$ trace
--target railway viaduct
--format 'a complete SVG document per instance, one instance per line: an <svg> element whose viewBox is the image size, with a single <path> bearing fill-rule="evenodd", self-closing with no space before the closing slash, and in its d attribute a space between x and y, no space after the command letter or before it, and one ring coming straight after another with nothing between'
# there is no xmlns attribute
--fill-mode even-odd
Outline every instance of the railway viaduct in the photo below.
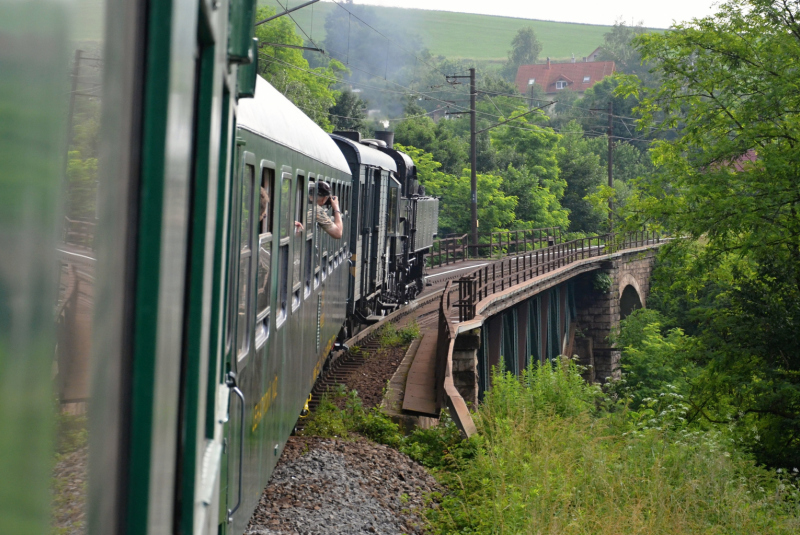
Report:
<svg viewBox="0 0 800 535"><path fill-rule="evenodd" d="M620 320L636 309L646 306L657 249L666 242L656 236L642 233L612 241L599 238L578 240L548 247L488 263L455 281L448 282L441 295L438 324L423 330L423 336L407 374L401 416L424 426L426 417L435 417L446 406L464 434L469 435L475 431L468 408L479 403L483 393L490 388L491 369L500 365L516 374L532 361L546 362L561 355L576 357L585 368L584 378L591 382L602 382L619 377L620 351L609 341L609 335L619 327Z"/></svg>

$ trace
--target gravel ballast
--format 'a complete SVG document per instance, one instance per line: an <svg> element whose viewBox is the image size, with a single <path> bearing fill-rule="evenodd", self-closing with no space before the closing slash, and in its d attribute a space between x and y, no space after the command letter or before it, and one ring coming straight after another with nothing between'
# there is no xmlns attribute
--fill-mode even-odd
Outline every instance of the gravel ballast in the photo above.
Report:
<svg viewBox="0 0 800 535"><path fill-rule="evenodd" d="M420 465L394 449L362 439L351 441L313 437L291 437L250 522L245 535L277 535L294 534L305 535L328 534L336 535L374 533L390 535L422 533L424 522L420 513L428 505L424 497L429 493L442 491L433 477Z"/></svg>

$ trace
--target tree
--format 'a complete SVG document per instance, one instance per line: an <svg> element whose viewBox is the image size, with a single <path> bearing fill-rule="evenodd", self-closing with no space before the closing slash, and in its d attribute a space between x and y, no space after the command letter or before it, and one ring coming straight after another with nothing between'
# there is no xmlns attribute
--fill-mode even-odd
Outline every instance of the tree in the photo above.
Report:
<svg viewBox="0 0 800 535"><path fill-rule="evenodd" d="M592 151L591 140L584 139L582 127L575 121L571 121L562 131L561 146L564 150L559 155L558 159L561 176L567 183L567 187L561 203L569 212L570 225L568 231L595 234L600 232L605 216L603 212L596 209L586 197L592 193L606 181L606 170L601 163L600 157Z"/></svg>
<svg viewBox="0 0 800 535"><path fill-rule="evenodd" d="M502 70L504 77L509 80L513 81L516 77L519 66L527 64L534 64L537 60L542 47L532 27L526 27L518 30L511 42L511 48L508 53L508 59Z"/></svg>
<svg viewBox="0 0 800 535"><path fill-rule="evenodd" d="M681 126L676 139L655 141L652 151L657 173L638 183L627 222L636 228L647 222L662 225L673 235L685 237L675 249L694 247L684 272L700 281L684 282L683 298L700 350L695 357L705 365L692 397L698 413L712 420L729 422L740 429L757 428L750 443L760 460L775 464L800 463L800 346L796 334L800 319L800 94L796 89L796 66L800 58L800 6L797 1L753 0L727 0L715 16L681 24L662 34L644 34L634 40L645 61L653 62L662 83L657 87L643 87L641 81L630 76L617 92L640 98L641 126L664 129Z"/></svg>
<svg viewBox="0 0 800 535"><path fill-rule="evenodd" d="M604 34L604 42L598 59L605 61L614 61L617 70L627 74L634 74L640 76L649 76L650 65L642 65L642 54L634 45L634 39L648 31L643 27L641 22L634 26L627 26L624 21L616 21L609 32Z"/></svg>
<svg viewBox="0 0 800 535"><path fill-rule="evenodd" d="M366 113L367 103L351 90L347 89L340 92L336 100L335 105L330 108L330 122L332 123L334 130L354 130L359 131L368 138L371 134L366 124Z"/></svg>
<svg viewBox="0 0 800 535"><path fill-rule="evenodd" d="M508 168L502 173L503 181L501 186L504 193L508 196L517 198L517 204L514 212L515 218L512 226L516 229L555 227L560 227L566 230L569 226L569 211L559 203L561 197L548 186L535 171L530 169L524 164L519 170L509 163Z"/></svg>
<svg viewBox="0 0 800 535"><path fill-rule="evenodd" d="M326 131L331 132L333 127L329 119L329 109L335 105L338 92L333 89L338 80L346 69L341 63L335 60L330 60L325 67L320 67L312 70L300 50L269 45L274 44L285 44L302 46L305 41L296 33L294 23L287 17L280 17L268 23L256 27L256 35L261 47L259 51L259 74L263 77ZM262 7L257 10L256 19L261 20L275 13L274 8Z"/></svg>
<svg viewBox="0 0 800 535"><path fill-rule="evenodd" d="M441 164L433 159L433 155L420 149L395 143L395 148L409 154L417 167L418 178L425 188L427 194L440 198L439 235L469 232L471 221L470 211L464 207L469 206L471 189L469 169L463 169L459 176L440 172ZM514 221L517 198L506 195L502 189L503 178L497 175L477 174L478 200L478 218L483 232L508 229Z"/></svg>

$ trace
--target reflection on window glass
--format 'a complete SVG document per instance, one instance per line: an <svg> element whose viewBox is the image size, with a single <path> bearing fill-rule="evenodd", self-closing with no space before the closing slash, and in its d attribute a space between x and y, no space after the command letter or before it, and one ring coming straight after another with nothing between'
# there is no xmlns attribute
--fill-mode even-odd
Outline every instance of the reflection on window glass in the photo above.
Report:
<svg viewBox="0 0 800 535"><path fill-rule="evenodd" d="M284 174L281 183L280 214L279 213L280 223L280 237L283 238L290 236L290 226L292 229L294 225L290 225L291 221L291 193L292 179L290 175Z"/></svg>
<svg viewBox="0 0 800 535"><path fill-rule="evenodd" d="M260 197L260 214L261 222L259 226L260 230L259 240L257 286L257 317L261 317L262 313L270 306L271 288L270 272L271 268L272 236L272 209L273 203L272 195L274 188L274 170L264 168L262 174Z"/></svg>
<svg viewBox="0 0 800 535"><path fill-rule="evenodd" d="M267 168L263 168L262 177L260 203L260 216L261 222L259 229L260 234L269 233L273 233L273 212L274 174L274 170Z"/></svg>
<svg viewBox="0 0 800 535"><path fill-rule="evenodd" d="M252 227L250 215L253 204L253 193L255 177L255 169L253 165L246 164L242 185L240 258L239 267L239 281L237 315L238 313L237 330L237 347L239 351L240 358L247 354L249 347L249 339L250 289L250 277L252 249L251 241Z"/></svg>
<svg viewBox="0 0 800 535"><path fill-rule="evenodd" d="M304 199L307 195L303 186L305 183L305 179L302 175L298 175L297 180L297 189L295 195L296 202L294 208L295 220L306 228L309 223L305 221L305 216L306 212ZM293 249L293 267L292 284L293 288L300 282L302 242L304 232L299 230L293 233L295 237ZM296 300L299 296L295 296Z"/></svg>

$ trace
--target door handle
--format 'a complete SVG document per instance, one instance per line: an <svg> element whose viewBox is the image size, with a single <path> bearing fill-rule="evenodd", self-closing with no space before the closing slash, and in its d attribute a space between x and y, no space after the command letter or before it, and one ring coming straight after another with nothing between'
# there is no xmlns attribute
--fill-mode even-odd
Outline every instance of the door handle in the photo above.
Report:
<svg viewBox="0 0 800 535"><path fill-rule="evenodd" d="M227 510L227 523L232 522L233 514L240 508L242 501L243 475L243 461L245 429L244 421L245 417L245 398L243 392L238 388L236 380L236 374L231 371L226 376L226 384L231 391L239 397L241 406L240 431L239 465L238 478L238 494L236 506Z"/></svg>

